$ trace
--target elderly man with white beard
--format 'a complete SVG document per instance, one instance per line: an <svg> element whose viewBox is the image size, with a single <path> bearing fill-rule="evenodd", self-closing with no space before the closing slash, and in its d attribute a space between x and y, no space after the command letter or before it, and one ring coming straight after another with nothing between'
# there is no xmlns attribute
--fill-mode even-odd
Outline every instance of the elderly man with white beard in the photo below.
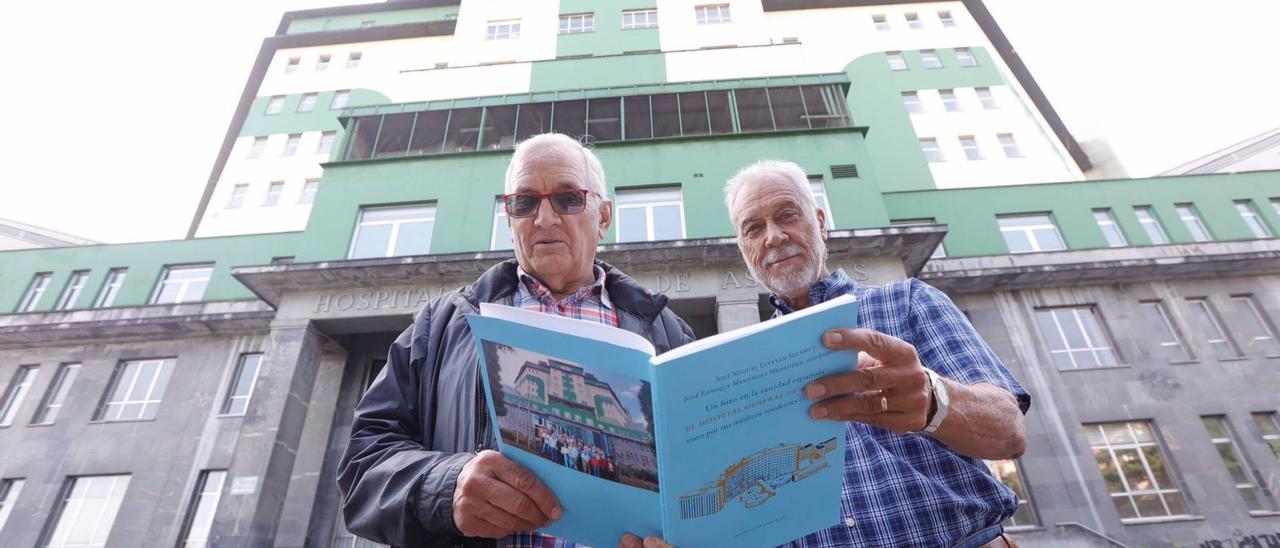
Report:
<svg viewBox="0 0 1280 548"><path fill-rule="evenodd" d="M833 350L850 350L850 371L811 381L804 389L813 419L845 422L847 448L839 525L791 542L795 546L1012 546L1000 524L1018 508L1015 494L990 474L982 459L1011 459L1022 455L1026 444L1024 414L1030 406L1030 397L944 293L914 278L877 286L857 284L840 269L830 271L826 263L827 217L816 206L805 171L792 162L760 161L743 169L725 184L726 202L743 257L756 278L770 290L776 318L847 293L860 300L858 326L822 333L822 343Z"/></svg>

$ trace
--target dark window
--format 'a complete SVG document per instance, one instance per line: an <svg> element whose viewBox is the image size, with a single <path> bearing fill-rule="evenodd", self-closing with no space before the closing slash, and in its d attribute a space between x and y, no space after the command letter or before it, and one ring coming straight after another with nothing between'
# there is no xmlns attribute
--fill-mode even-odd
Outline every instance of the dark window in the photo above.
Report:
<svg viewBox="0 0 1280 548"><path fill-rule="evenodd" d="M553 121L554 132L565 134L576 139L581 139L585 133L586 105L586 100L560 101L554 104Z"/></svg>
<svg viewBox="0 0 1280 548"><path fill-rule="evenodd" d="M706 97L704 91L680 93L679 97L682 131L684 135L703 135L709 133L709 123L707 113Z"/></svg>
<svg viewBox="0 0 1280 548"><path fill-rule="evenodd" d="M436 154L441 152L446 125L450 114L448 110L436 110L420 112L415 123L414 130L409 149L410 153L419 154Z"/></svg>
<svg viewBox="0 0 1280 548"><path fill-rule="evenodd" d="M353 134L352 141L349 149L348 158L353 160L368 159L371 155L381 121L381 117L378 116L356 119L356 128Z"/></svg>
<svg viewBox="0 0 1280 548"><path fill-rule="evenodd" d="M841 127L849 126L845 106L845 99L841 93L842 89L838 86L832 85L812 85L801 87L809 122L813 128Z"/></svg>
<svg viewBox="0 0 1280 548"><path fill-rule="evenodd" d="M676 94L661 94L653 95L651 104L653 121L653 136L658 138L676 136L680 136L680 126Z"/></svg>
<svg viewBox="0 0 1280 548"><path fill-rule="evenodd" d="M625 117L626 139L644 139L653 137L652 122L650 115L649 96L625 97Z"/></svg>
<svg viewBox="0 0 1280 548"><path fill-rule="evenodd" d="M765 90L761 88L754 89L735 90L735 97L739 118L740 129L744 132L753 131L772 131L774 127L769 107L769 101Z"/></svg>
<svg viewBox="0 0 1280 548"><path fill-rule="evenodd" d="M409 142L410 132L414 122L414 113L387 114L384 118L376 146L375 157L392 157L406 154Z"/></svg>
<svg viewBox="0 0 1280 548"><path fill-rule="evenodd" d="M621 110L619 98L606 98L602 99L593 99L589 101L587 125L588 141L615 141L621 139Z"/></svg>
<svg viewBox="0 0 1280 548"><path fill-rule="evenodd" d="M710 121L710 131L714 134L733 133L732 117L729 105L728 91L720 90L706 92Z"/></svg>
<svg viewBox="0 0 1280 548"><path fill-rule="evenodd" d="M516 122L516 113L517 107L512 105L487 108L483 140L480 148L487 149L511 148L514 146Z"/></svg>
<svg viewBox="0 0 1280 548"><path fill-rule="evenodd" d="M473 108L453 109L449 124L444 148L444 152L469 152L477 149L478 135L482 112L482 108L477 107Z"/></svg>
<svg viewBox="0 0 1280 548"><path fill-rule="evenodd" d="M520 106L518 116L517 143L531 137L551 131L551 121L552 103L535 103Z"/></svg>
<svg viewBox="0 0 1280 548"><path fill-rule="evenodd" d="M806 118L800 91L798 87L781 87L777 88L769 88L769 98L773 113L773 117L778 130L799 129L805 129L809 128Z"/></svg>

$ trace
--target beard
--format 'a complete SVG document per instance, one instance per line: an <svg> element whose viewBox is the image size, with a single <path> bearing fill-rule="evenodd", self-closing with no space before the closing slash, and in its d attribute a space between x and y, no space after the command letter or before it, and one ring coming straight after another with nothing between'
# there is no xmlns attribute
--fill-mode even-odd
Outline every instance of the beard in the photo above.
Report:
<svg viewBox="0 0 1280 548"><path fill-rule="evenodd" d="M795 242L788 242L780 247L767 251L760 264L749 264L749 269L753 276L772 292L780 296L789 296L806 289L818 280L822 273L826 258L825 245L809 251ZM767 265L795 255L800 255L803 261L802 265L789 265L779 269L769 269Z"/></svg>

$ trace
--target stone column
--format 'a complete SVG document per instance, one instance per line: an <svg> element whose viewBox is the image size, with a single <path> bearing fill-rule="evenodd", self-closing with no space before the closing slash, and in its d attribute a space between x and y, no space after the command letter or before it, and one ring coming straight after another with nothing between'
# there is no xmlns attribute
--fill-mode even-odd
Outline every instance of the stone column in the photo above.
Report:
<svg viewBox="0 0 1280 548"><path fill-rule="evenodd" d="M317 377L323 363L341 362L343 349L305 320L278 319L272 323L269 344L250 404L242 425L228 472L228 483L210 534L210 545L234 547L275 546L275 539L289 489Z"/></svg>
<svg viewBox="0 0 1280 548"><path fill-rule="evenodd" d="M716 315L717 329L720 333L755 324L760 322L759 303L759 297L754 294L728 294L716 296Z"/></svg>

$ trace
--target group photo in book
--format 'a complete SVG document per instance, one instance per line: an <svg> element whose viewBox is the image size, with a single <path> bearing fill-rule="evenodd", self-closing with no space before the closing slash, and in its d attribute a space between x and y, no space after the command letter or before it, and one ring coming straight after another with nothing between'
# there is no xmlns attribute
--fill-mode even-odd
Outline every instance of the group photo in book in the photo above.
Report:
<svg viewBox="0 0 1280 548"><path fill-rule="evenodd" d="M486 340L482 342L488 367L490 394L498 419L499 431L505 443L574 471L597 478L656 492L658 488L657 458L653 435L652 396L649 382L617 373L581 365L535 352Z"/></svg>

